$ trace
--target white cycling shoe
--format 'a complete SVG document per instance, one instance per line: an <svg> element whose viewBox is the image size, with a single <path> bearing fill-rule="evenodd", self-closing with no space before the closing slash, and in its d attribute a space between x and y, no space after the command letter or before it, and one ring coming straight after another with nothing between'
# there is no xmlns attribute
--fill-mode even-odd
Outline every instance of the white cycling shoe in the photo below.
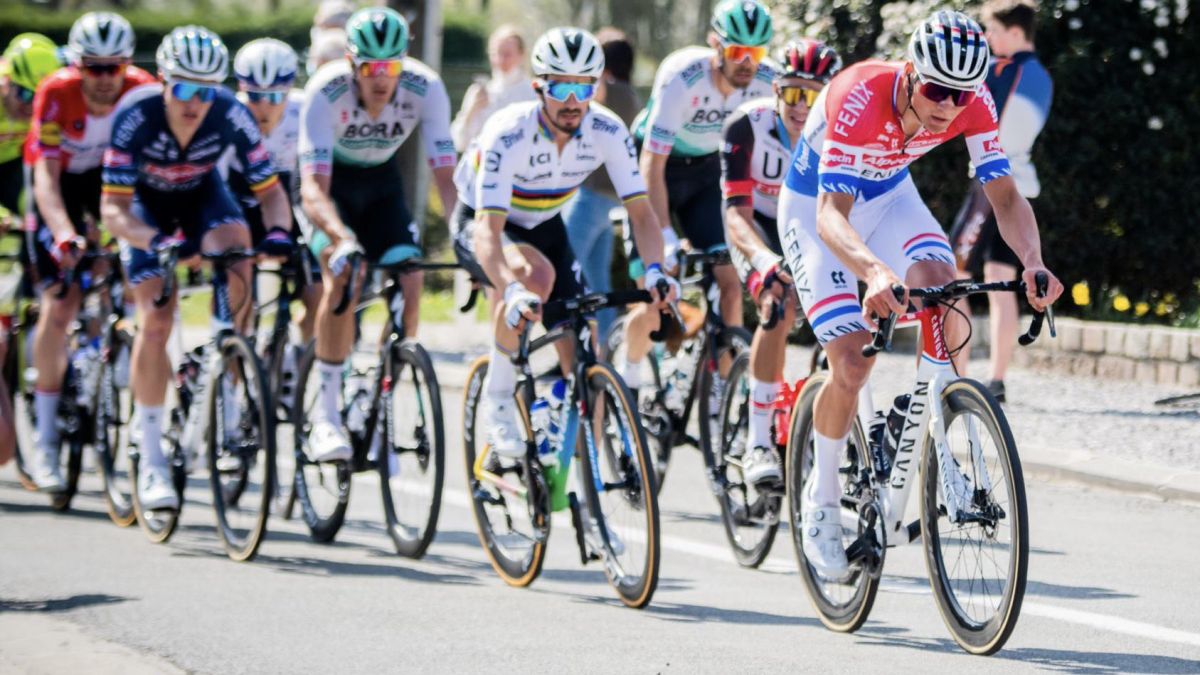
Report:
<svg viewBox="0 0 1200 675"><path fill-rule="evenodd" d="M146 466L139 469L138 482L138 499L143 510L147 511L166 510L177 510L179 506L179 499L172 482L169 468L165 466Z"/></svg>
<svg viewBox="0 0 1200 675"><path fill-rule="evenodd" d="M497 401L490 401L485 399L484 403L487 408L487 412L483 418L486 425L486 440L493 452L500 457L510 459L520 459L524 457L526 452L526 445L519 436L516 428L517 418L511 402L507 400Z"/></svg>
<svg viewBox="0 0 1200 675"><path fill-rule="evenodd" d="M43 448L36 442L35 446L25 463L25 468L29 476L39 491L53 493L66 491L66 481L62 475L56 448Z"/></svg>
<svg viewBox="0 0 1200 675"><path fill-rule="evenodd" d="M352 449L345 433L340 425L326 420L318 420L313 423L306 448L306 453L310 461L320 463L326 462L347 461L352 458Z"/></svg>
<svg viewBox="0 0 1200 675"><path fill-rule="evenodd" d="M815 569L820 576L832 581L843 581L849 577L849 567L842 541L842 530L840 508L836 506L824 506L817 504L806 485L802 498L802 549L807 562Z"/></svg>
<svg viewBox="0 0 1200 675"><path fill-rule="evenodd" d="M772 448L761 446L757 446L747 450L744 456L742 464L742 473L746 482L753 485L781 482L782 478L781 462L776 451Z"/></svg>

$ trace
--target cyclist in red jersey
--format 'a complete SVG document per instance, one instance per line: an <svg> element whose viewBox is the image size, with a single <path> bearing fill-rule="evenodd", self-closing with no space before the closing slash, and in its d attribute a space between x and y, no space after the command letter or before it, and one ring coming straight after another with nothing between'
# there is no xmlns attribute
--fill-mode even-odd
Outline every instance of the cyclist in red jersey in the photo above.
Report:
<svg viewBox="0 0 1200 675"><path fill-rule="evenodd" d="M155 81L149 73L130 65L134 49L134 35L130 24L117 14L94 11L79 18L71 28L68 46L75 62L43 81L35 93L30 141L26 146L25 162L32 167L33 205L27 244L42 302L33 347L33 365L38 374L35 386L36 449L31 460L31 475L39 488L50 491L61 490L64 485L57 462L58 443L57 414L61 386L66 367L65 335L79 308L82 292L77 284L61 298L57 297L64 271L75 267L87 242L98 239L102 155L109 144L114 108L120 96L131 88Z"/></svg>

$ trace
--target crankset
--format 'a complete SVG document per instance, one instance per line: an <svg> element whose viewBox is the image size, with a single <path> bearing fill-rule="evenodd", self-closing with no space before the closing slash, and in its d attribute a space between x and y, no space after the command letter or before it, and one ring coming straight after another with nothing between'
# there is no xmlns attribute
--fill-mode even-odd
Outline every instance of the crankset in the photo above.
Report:
<svg viewBox="0 0 1200 675"><path fill-rule="evenodd" d="M886 552L886 534L883 524L882 510L877 500L872 499L864 503L858 514L858 536L846 550L848 562L852 565L861 564L863 570L873 579L878 579L881 575Z"/></svg>

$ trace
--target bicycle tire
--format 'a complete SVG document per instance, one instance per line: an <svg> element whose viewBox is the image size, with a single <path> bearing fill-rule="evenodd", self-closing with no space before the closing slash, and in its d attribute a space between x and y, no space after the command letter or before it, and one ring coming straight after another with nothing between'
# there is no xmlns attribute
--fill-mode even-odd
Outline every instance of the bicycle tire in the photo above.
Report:
<svg viewBox="0 0 1200 675"><path fill-rule="evenodd" d="M133 503L132 474L134 470L128 449L129 424L132 420L132 394L127 387L121 387L116 377L116 364L123 349L131 352L132 336L123 328L115 324L108 330L108 344L99 363L98 386L95 421L95 447L101 474L103 496L107 513L114 524L120 527L128 527L137 520ZM131 487L123 489L122 482L128 483Z"/></svg>
<svg viewBox="0 0 1200 675"><path fill-rule="evenodd" d="M1005 468L1007 504L1004 508L1005 519L1014 525L1009 528L1015 540L1003 547L1010 551L1008 570L996 615L986 621L977 621L966 614L952 587L954 583L947 571L940 545L943 535L937 523L942 520L937 499L940 487L938 458L932 437L927 433L922 443L923 453L921 467L922 505L921 520L923 546L933 594L940 614L956 643L967 652L977 655L990 655L1002 648L1014 629L1019 617L1027 580L1029 546L1027 509L1022 469L1014 438L1001 407L983 385L973 380L961 379L948 384L942 395L942 409L948 430L956 419L968 412L974 413L987 429L996 447L998 464ZM973 457L970 461L973 477L979 477ZM974 499L991 498L974 490ZM981 581L982 586L986 592L986 581ZM991 556L994 565L997 556ZM986 536L983 526L979 529Z"/></svg>
<svg viewBox="0 0 1200 675"><path fill-rule="evenodd" d="M655 481L656 489L661 491L677 437L682 434L682 429L676 429L676 423L663 402L663 388L660 363L653 347L646 357L646 362L651 371L652 389L655 393L654 397L638 401L638 408L655 468ZM623 344L628 314L618 318L612 326L605 342L606 348L603 358L605 362L611 363L617 351ZM685 419L681 425L686 425Z"/></svg>
<svg viewBox="0 0 1200 675"><path fill-rule="evenodd" d="M63 464L65 487L63 491L51 494L51 507L53 511L64 512L69 511L73 499L78 492L79 479L82 471L83 443L77 439L69 440L64 439L60 447L60 460ZM66 445L64 458L62 445Z"/></svg>
<svg viewBox="0 0 1200 675"><path fill-rule="evenodd" d="M717 347L717 356L715 364L710 365L707 353L707 344L705 353L700 360L694 389L696 400L698 435L701 452L707 468L711 471L713 467L712 430L711 421L715 416L710 408L710 399L709 392L713 392L715 385L713 375L719 369L721 360L726 353L730 356L730 365L741 354L749 352L752 336L748 330L739 326L726 326L720 337L721 343Z"/></svg>
<svg viewBox="0 0 1200 675"><path fill-rule="evenodd" d="M271 399L274 403L276 436L277 462L284 463L290 456L277 450L288 446L287 440L294 439L295 431L292 410L287 409L284 404L284 392L283 371L287 350L298 349L302 353L307 347L289 341L290 333L286 333L281 336L273 336L265 351L263 360L267 365L267 370ZM291 478L294 474L294 467L289 471L285 471L285 466L277 465L275 475L274 512L286 520L291 519L296 498L294 490L294 480L284 481L283 476ZM295 407L295 395L297 383L292 382L292 406ZM287 439L283 438L286 428L291 426L291 436ZM297 371L293 376L298 379L298 358Z"/></svg>
<svg viewBox="0 0 1200 675"><path fill-rule="evenodd" d="M529 501L521 500L517 515L528 513L532 515L530 521L531 537L526 537L524 533L516 533L529 541L528 550L519 557L509 554L510 547L501 541L482 500L493 498L505 499L498 488L493 494L475 474L476 463L481 458L476 451L477 427L485 377L489 360L484 356L479 358L471 365L464 386L463 413L463 441L466 475L478 537L492 567L506 584L516 587L527 587L540 575L545 558L550 525L549 510L549 496L540 467L532 468L537 461L529 452L513 471L520 474L521 483L529 498L543 500L540 509L528 509ZM528 440L533 437L527 407L521 396L516 396L516 404L520 427ZM481 448L487 448L485 440ZM487 459L478 462L482 466Z"/></svg>
<svg viewBox="0 0 1200 675"><path fill-rule="evenodd" d="M399 555L412 558L422 557L436 534L441 504L445 465L443 415L438 381L430 356L420 344L411 339L391 343L386 365L390 387L385 389L380 401L384 438L384 446L377 461L387 530ZM405 471L401 462L405 454L412 454L416 460L416 468L425 473L432 469L431 491L427 508L413 511L419 519L415 529L409 526L398 512L396 499L392 492L395 485L392 480L392 454L396 455L395 468ZM417 445L406 453L396 450L396 416L392 398L404 377L404 370L409 370L416 395L415 400L419 421L411 434Z"/></svg>
<svg viewBox="0 0 1200 675"><path fill-rule="evenodd" d="M714 449L714 493L720 507L725 534L739 565L750 568L758 568L769 554L776 536L782 508L782 495L754 491L754 499L750 500L750 490L755 488L746 485L739 465L726 462L724 448L743 443L739 435L744 423L748 425L749 386L740 386L741 379L749 375L750 353L745 351L736 358L728 373L720 414L721 441ZM739 413L736 426L729 424L735 405ZM736 492L740 492L741 499L739 504ZM763 516L750 514L765 513L765 523ZM740 491L733 485L741 485Z"/></svg>
<svg viewBox="0 0 1200 675"><path fill-rule="evenodd" d="M218 339L216 365L208 374L207 397L209 423L206 436L208 448L207 457L217 529L228 557L239 562L251 560L256 554L267 533L274 489L275 453L274 409L261 363L248 340L241 335L225 335ZM236 387L245 398L244 407L238 402L244 418L257 427L244 435L238 449L239 465L235 491L227 494L222 482L222 472L218 467L221 445L228 443L222 435L224 423L218 405L223 404L224 390L222 379L227 371L236 376ZM260 463L263 474L256 493L252 488L251 474ZM242 526L231 522L233 515L248 510L248 524ZM256 440L248 448L243 441Z"/></svg>
<svg viewBox="0 0 1200 675"><path fill-rule="evenodd" d="M605 467L593 464L585 432L591 425L581 423L576 439L576 448L585 502L605 549L605 575L625 606L641 609L649 604L657 587L660 561L660 521L653 467L630 390L612 367L604 363L596 363L586 370L587 382L592 391L593 412L601 416L599 428L603 433L609 429L608 419L616 419L624 428L619 431L622 453L613 453L611 434L604 433L603 456L599 446L595 456ZM605 490L605 494L617 493L616 503L628 503L636 511L641 511L646 536L644 561L635 575L618 574L624 567L619 559L629 550L631 528L622 526L619 531L610 529L610 515L605 513L603 501L597 489L597 483L614 486ZM618 533L625 541L617 552L611 532ZM613 482L604 480L607 471L615 473ZM619 412L615 418L611 417L614 411Z"/></svg>
<svg viewBox="0 0 1200 675"><path fill-rule="evenodd" d="M351 489L351 474L347 462L319 465L308 460L304 447L311 427L310 417L305 409L308 396L308 381L312 378L315 361L315 342L309 344L298 364L295 397L296 403L293 410L294 454L293 494L301 507L301 515L314 542L332 543L344 522ZM322 514L313 499L305 469L314 467L316 471L313 475L323 483L328 479L334 490L334 505Z"/></svg>
<svg viewBox="0 0 1200 675"><path fill-rule="evenodd" d="M801 497L811 465L813 425L813 406L818 393L829 377L828 372L821 372L809 377L798 396L792 412L792 421L788 436L786 484L790 529L800 574L811 602L821 621L827 628L837 632L853 632L859 629L869 616L879 588L879 579L861 569L853 570L847 584L843 583L836 586L848 586L853 592L844 594L845 600L840 602L826 594L823 582L808 563L803 552L803 531ZM858 467L870 466L865 435L856 416L851 432L847 449L847 458L859 462ZM855 470L848 475L863 473Z"/></svg>
<svg viewBox="0 0 1200 675"><path fill-rule="evenodd" d="M141 530L152 543L160 544L168 541L177 528L183 504L183 487L186 482L186 478L182 464L182 452L177 443L178 433L163 436L163 442L171 442L171 450L166 459L170 462L173 482L178 498L178 509L161 509L149 511L142 507L139 497L138 483L140 455L136 450L130 453L131 465L130 474L132 509Z"/></svg>

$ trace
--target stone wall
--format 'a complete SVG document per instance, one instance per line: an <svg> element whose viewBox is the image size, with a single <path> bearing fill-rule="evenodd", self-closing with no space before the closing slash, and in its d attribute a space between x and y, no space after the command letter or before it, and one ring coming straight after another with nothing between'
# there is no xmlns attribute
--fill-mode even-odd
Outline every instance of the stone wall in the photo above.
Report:
<svg viewBox="0 0 1200 675"><path fill-rule="evenodd" d="M1015 349L1014 360L1018 365L1030 368L1105 378L1190 387L1200 386L1200 330L1175 329L1115 323L1091 322L1064 318L1056 320L1058 339L1050 339L1047 332L1031 347Z"/></svg>

